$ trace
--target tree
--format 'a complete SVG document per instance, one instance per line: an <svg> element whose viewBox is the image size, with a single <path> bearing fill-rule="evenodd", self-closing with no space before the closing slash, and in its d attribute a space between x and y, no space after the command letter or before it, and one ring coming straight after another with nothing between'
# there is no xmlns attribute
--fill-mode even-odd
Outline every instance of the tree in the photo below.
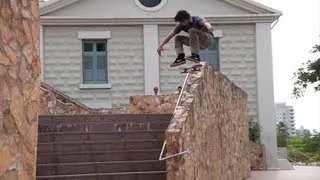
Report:
<svg viewBox="0 0 320 180"><path fill-rule="evenodd" d="M249 139L254 142L260 142L260 129L259 124L258 122L251 119L250 118L249 125Z"/></svg>
<svg viewBox="0 0 320 180"><path fill-rule="evenodd" d="M294 83L293 96L296 98L302 97L305 91L310 85L314 86L314 88L315 92L320 90L320 55L319 57L320 51L320 43L319 45L315 45L310 52L316 55L316 59L307 61L307 63L303 64L303 67L299 68L294 74L294 78L296 78L296 80Z"/></svg>
<svg viewBox="0 0 320 180"><path fill-rule="evenodd" d="M304 150L306 152L320 152L320 134L318 134L314 135L314 136L310 138L310 137L305 139L305 143Z"/></svg>
<svg viewBox="0 0 320 180"><path fill-rule="evenodd" d="M277 143L278 147L287 147L288 145L288 143L289 133L288 133L286 124L283 122L279 122L277 125Z"/></svg>

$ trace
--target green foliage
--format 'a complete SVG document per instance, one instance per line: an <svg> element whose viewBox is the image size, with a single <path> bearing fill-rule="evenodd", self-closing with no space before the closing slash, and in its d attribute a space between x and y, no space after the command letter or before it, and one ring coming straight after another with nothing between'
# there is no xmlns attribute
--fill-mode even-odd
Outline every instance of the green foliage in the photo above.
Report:
<svg viewBox="0 0 320 180"><path fill-rule="evenodd" d="M304 150L305 143L302 138L298 137L290 137L288 143L288 147L289 149L293 149L303 152L301 151L305 151Z"/></svg>
<svg viewBox="0 0 320 180"><path fill-rule="evenodd" d="M260 130L259 123L257 121L253 121L252 118L249 122L249 139L254 142L260 142Z"/></svg>
<svg viewBox="0 0 320 180"><path fill-rule="evenodd" d="M320 162L320 133L316 133L318 134L310 135L310 134L303 137L297 137L299 136L293 137L289 137L288 144L288 154L289 158L294 160L297 162L302 162L308 164L312 162Z"/></svg>
<svg viewBox="0 0 320 180"><path fill-rule="evenodd" d="M320 162L320 152L316 154L312 159L312 161L316 162Z"/></svg>
<svg viewBox="0 0 320 180"><path fill-rule="evenodd" d="M320 134L317 134L312 137L310 138L305 138L304 152L320 152Z"/></svg>
<svg viewBox="0 0 320 180"><path fill-rule="evenodd" d="M286 147L288 146L288 142L289 134L287 131L287 127L286 127L285 123L281 122L277 124L277 146L280 147Z"/></svg>
<svg viewBox="0 0 320 180"><path fill-rule="evenodd" d="M296 98L302 97L304 93L308 86L313 85L315 91L320 91L320 59L319 55L320 51L320 45L315 45L312 50L311 53L317 54L317 58L315 60L311 60L307 61L308 62L302 65L305 67L299 68L294 74L294 78L295 76L296 80L294 84L293 95Z"/></svg>
<svg viewBox="0 0 320 180"><path fill-rule="evenodd" d="M279 132L277 135L277 146L280 147L287 147L288 145L288 134L284 132Z"/></svg>

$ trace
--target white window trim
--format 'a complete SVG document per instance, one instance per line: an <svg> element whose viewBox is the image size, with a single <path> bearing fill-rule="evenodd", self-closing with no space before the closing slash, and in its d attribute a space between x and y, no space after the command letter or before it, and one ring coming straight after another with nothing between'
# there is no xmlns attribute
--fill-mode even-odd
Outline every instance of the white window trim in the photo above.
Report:
<svg viewBox="0 0 320 180"><path fill-rule="evenodd" d="M78 34L78 39L109 39L111 38L111 34L110 31L79 31Z"/></svg>
<svg viewBox="0 0 320 180"><path fill-rule="evenodd" d="M102 40L106 40L111 38L111 34L110 31L78 31L78 39L85 40L98 39ZM112 85L110 83L100 84L83 84L83 66L82 62L83 62L81 59L81 84L79 84L79 88L82 89L111 89ZM108 68L109 68L109 57L109 53L107 53L107 58ZM109 69L108 70L108 83L109 81L110 73ZM107 48L108 46L108 40L107 42ZM82 53L82 50L81 51Z"/></svg>
<svg viewBox="0 0 320 180"><path fill-rule="evenodd" d="M135 4L141 9L145 11L155 11L159 10L166 4L167 0L162 0L160 4L154 7L147 7L141 4L139 0L135 0Z"/></svg>
<svg viewBox="0 0 320 180"><path fill-rule="evenodd" d="M82 89L111 89L112 85L111 87L111 84L79 84L79 88Z"/></svg>

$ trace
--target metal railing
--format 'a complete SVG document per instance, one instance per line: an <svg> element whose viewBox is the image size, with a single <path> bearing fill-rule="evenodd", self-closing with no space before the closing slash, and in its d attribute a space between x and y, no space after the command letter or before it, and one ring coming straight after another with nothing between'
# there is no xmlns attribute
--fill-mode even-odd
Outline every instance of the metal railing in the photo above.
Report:
<svg viewBox="0 0 320 180"><path fill-rule="evenodd" d="M279 154L293 163L295 163L295 161L287 156L278 151L277 153Z"/></svg>
<svg viewBox="0 0 320 180"><path fill-rule="evenodd" d="M163 144L161 152L159 158L160 161L165 160L175 157L180 156L186 154L190 154L190 152L188 151L186 151L178 153L162 158L163 154L166 144L166 139ZM187 73L186 77L183 84L182 88L180 92L179 97L176 104L174 111L175 113L176 111L178 106L179 106L183 91L184 91L188 77L189 77L190 73Z"/></svg>
<svg viewBox="0 0 320 180"><path fill-rule="evenodd" d="M299 162L295 159L290 158L282 153L278 151L277 153L282 156L288 160L293 164L294 164L294 165L299 163L302 164L306 165L310 164L310 160L313 158L304 153L298 150L294 149L290 150L293 152L296 152L300 154L306 158L307 158L306 162Z"/></svg>

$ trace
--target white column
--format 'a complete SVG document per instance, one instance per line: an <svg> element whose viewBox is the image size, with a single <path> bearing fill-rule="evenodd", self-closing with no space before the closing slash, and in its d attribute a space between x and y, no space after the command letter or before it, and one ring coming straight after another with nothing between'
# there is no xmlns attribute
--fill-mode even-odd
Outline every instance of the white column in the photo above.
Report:
<svg viewBox="0 0 320 180"><path fill-rule="evenodd" d="M276 134L276 115L274 97L273 74L272 52L271 35L271 23L256 23L256 49L257 67L257 71L258 99L258 105L259 123L261 128L261 143L265 145L266 148L267 164L268 169L278 169L277 143Z"/></svg>
<svg viewBox="0 0 320 180"><path fill-rule="evenodd" d="M44 26L40 25L40 32L39 36L40 35L39 39L40 49L39 47L40 51L40 58L41 72L40 79L43 83L44 79L44 46L43 31L43 27Z"/></svg>
<svg viewBox="0 0 320 180"><path fill-rule="evenodd" d="M159 61L159 57L156 50L157 50L158 44L158 26L156 25L144 25L143 27L144 41L144 65L145 85L145 95L149 95L153 94L153 89L154 87L158 87L160 92L160 87Z"/></svg>

